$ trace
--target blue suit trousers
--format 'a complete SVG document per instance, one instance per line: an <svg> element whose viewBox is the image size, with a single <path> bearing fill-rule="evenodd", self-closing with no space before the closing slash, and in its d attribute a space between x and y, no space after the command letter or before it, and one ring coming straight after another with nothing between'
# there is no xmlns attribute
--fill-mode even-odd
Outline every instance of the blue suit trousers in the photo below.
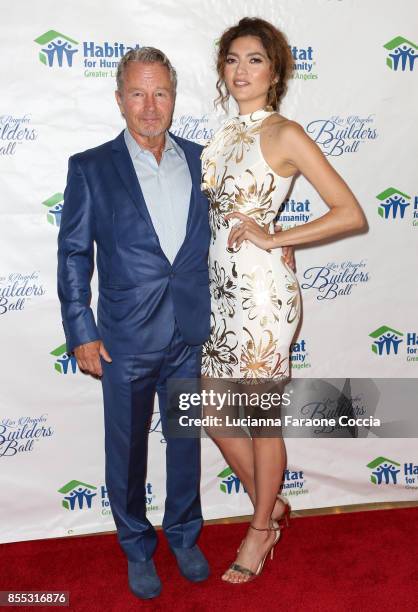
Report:
<svg viewBox="0 0 418 612"><path fill-rule="evenodd" d="M203 523L200 500L200 438L171 438L167 432L167 382L168 378L195 379L200 378L201 346L186 345L176 324L173 336L168 346L159 351L135 355L113 354L110 346L111 364L102 360L103 374L102 381L104 401L105 429L106 483L111 507L121 547L130 561L145 561L152 557L157 544L157 536L154 528L146 516L145 490L147 467L147 450L149 429L154 407L155 392L158 396L162 429L166 442L166 499L163 523L163 529L171 547L190 548L195 544Z"/></svg>

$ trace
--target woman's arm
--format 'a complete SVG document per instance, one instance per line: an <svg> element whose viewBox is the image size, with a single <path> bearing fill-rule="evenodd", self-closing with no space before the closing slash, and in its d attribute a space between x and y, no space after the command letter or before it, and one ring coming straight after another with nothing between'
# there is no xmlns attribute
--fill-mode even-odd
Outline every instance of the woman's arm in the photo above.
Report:
<svg viewBox="0 0 418 612"><path fill-rule="evenodd" d="M302 127L294 122L288 122L283 126L277 129L280 140L280 151L288 151L287 160L288 165L305 176L308 181L313 185L330 210L320 218L294 228L271 235L266 235L254 220L241 213L235 212L228 215L226 219L235 218L240 219L242 223L234 227L231 231L229 239L229 247L234 243L238 246L245 240L249 240L261 248L268 249L292 245L304 244L318 241L363 229L368 225L363 212L357 200L345 182L330 164L318 146L305 133Z"/></svg>

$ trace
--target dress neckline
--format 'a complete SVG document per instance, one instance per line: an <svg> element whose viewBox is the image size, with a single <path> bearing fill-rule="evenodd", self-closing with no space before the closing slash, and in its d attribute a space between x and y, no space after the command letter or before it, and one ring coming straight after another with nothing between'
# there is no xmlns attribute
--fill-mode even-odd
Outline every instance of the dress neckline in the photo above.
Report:
<svg viewBox="0 0 418 612"><path fill-rule="evenodd" d="M239 121L246 124L250 124L262 120L268 116L275 112L271 107L264 107L250 113L246 114L241 114L236 117Z"/></svg>

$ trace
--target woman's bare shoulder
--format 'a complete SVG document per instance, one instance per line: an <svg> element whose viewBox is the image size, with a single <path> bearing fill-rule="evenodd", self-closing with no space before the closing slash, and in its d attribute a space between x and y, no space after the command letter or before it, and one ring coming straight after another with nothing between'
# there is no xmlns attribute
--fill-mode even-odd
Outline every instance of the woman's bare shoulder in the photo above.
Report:
<svg viewBox="0 0 418 612"><path fill-rule="evenodd" d="M302 126L297 122L277 113L272 113L263 123L263 127L268 135L275 138L280 134L283 137L297 137L301 135L305 135L305 132Z"/></svg>

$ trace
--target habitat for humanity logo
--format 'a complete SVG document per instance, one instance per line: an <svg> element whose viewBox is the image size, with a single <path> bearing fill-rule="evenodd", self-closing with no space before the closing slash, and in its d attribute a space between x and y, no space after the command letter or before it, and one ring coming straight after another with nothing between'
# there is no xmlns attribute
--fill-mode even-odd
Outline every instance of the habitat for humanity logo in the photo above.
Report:
<svg viewBox="0 0 418 612"><path fill-rule="evenodd" d="M374 353L380 355L386 354L387 355L392 354L392 350L395 355L398 354L399 343L400 345L403 341L403 333L384 325L368 335L375 340L374 341L371 347Z"/></svg>
<svg viewBox="0 0 418 612"><path fill-rule="evenodd" d="M410 489L417 489L418 471L418 466L412 462L406 462L402 464L386 457L379 456L366 465L372 471L370 475L370 482L375 485L394 485L405 484L405 488ZM401 483L402 478L403 482Z"/></svg>
<svg viewBox="0 0 418 612"><path fill-rule="evenodd" d="M72 355L68 354L66 349L66 345L65 343L50 352L50 354L57 358L54 363L54 368L58 373L66 375L71 372L71 373L75 374L77 370L77 362L76 358Z"/></svg>
<svg viewBox="0 0 418 612"><path fill-rule="evenodd" d="M41 47L38 53L38 56L41 63L50 68L73 68L77 65L81 65L79 61L74 63L75 54L82 59L82 63L85 77L116 77L116 69L120 58L130 49L139 49L140 45L129 46L121 42L100 41L100 45L94 41L84 41L80 43L75 39L54 30L50 30L36 38L34 42Z"/></svg>
<svg viewBox="0 0 418 612"><path fill-rule="evenodd" d="M293 78L305 80L314 80L318 79L318 75L316 71L316 62L314 58L314 51L312 46L305 47L289 46L294 60L294 67Z"/></svg>
<svg viewBox="0 0 418 612"><path fill-rule="evenodd" d="M285 469L283 477L283 484L282 489L286 496L286 497L302 495L308 493L309 491L306 486L306 481L303 470L296 470Z"/></svg>
<svg viewBox="0 0 418 612"><path fill-rule="evenodd" d="M383 325L368 335L374 340L371 346L373 353L379 356L398 355L405 354L405 352L400 350L400 346L404 341L405 334L397 330L386 325ZM418 361L418 334L415 332L406 332L406 343L402 346L406 346L406 361Z"/></svg>
<svg viewBox="0 0 418 612"><path fill-rule="evenodd" d="M97 494L93 491L97 491L97 487L77 480L71 480L59 489L58 492L62 494L63 498L61 504L65 509L73 511L77 509L81 510L84 509L92 509L92 500Z"/></svg>
<svg viewBox="0 0 418 612"><path fill-rule="evenodd" d="M410 218L412 212L412 224L414 227L418 227L418 196L415 196L413 202L413 206L411 206L413 197L395 188L390 187L380 193L376 197L379 202L378 209L378 213L381 218L387 220L398 220L406 218Z"/></svg>
<svg viewBox="0 0 418 612"><path fill-rule="evenodd" d="M102 516L111 516L110 500L109 502L107 487L103 484L98 487L88 483L76 480L71 480L60 488L58 492L62 495L61 502L62 507L69 511L82 510L88 510L98 506ZM159 506L154 503L156 496L153 492L153 485L148 481L145 486L145 500L147 512L158 510ZM92 501L94 497L97 497L98 503Z"/></svg>
<svg viewBox="0 0 418 612"><path fill-rule="evenodd" d="M373 114L366 117L361 117L357 115L352 115L345 117L335 115L327 119L319 119L311 121L306 127L306 131L321 148L326 156L340 156L346 153L355 153L359 151L359 147L370 141L375 140L378 136L376 128L373 127L374 121Z"/></svg>
<svg viewBox="0 0 418 612"><path fill-rule="evenodd" d="M40 282L39 273L35 272L24 274L16 272L12 272L3 276L0 274L0 316L11 312L20 311L25 309L29 301L42 296L46 293L46 290Z"/></svg>
<svg viewBox="0 0 418 612"><path fill-rule="evenodd" d="M48 209L46 217L48 222L52 225L59 227L60 225L62 213L64 202L64 197L62 193L57 192L41 203Z"/></svg>
<svg viewBox="0 0 418 612"><path fill-rule="evenodd" d="M290 358L292 370L293 369L311 368L311 364L308 359L309 354L306 348L306 342L303 338L297 342L292 343L290 346Z"/></svg>
<svg viewBox="0 0 418 612"><path fill-rule="evenodd" d="M279 209L277 219L276 217L275 222L280 224L284 230L308 222L313 215L311 208L311 202L307 199L300 201L287 198L282 204Z"/></svg>
<svg viewBox="0 0 418 612"><path fill-rule="evenodd" d="M23 452L29 452L33 450L36 443L45 438L51 437L54 433L52 427L47 426L47 414L43 414L39 416L25 416L9 418L3 418L0 422L0 457L10 457Z"/></svg>
<svg viewBox="0 0 418 612"><path fill-rule="evenodd" d="M222 479L219 485L219 487L222 492L227 494L238 493L242 490L245 491L245 490L240 480L228 465L225 469L220 472L217 476L218 478Z"/></svg>
<svg viewBox="0 0 418 612"><path fill-rule="evenodd" d="M62 68L65 65L72 67L73 55L78 52L77 46L78 42L71 38L54 30L49 30L34 40L41 46L38 56L40 61L44 64L50 67L57 65Z"/></svg>
<svg viewBox="0 0 418 612"><path fill-rule="evenodd" d="M314 289L317 293L316 300L335 299L336 297L350 295L354 286L363 284L369 281L369 273L366 268L366 264L363 259L358 262L347 261L339 262L329 262L324 266L315 266L307 268L303 274L303 278L307 281L300 286L304 290Z"/></svg>
<svg viewBox="0 0 418 612"><path fill-rule="evenodd" d="M398 71L412 71L414 68L415 60L418 55L418 46L401 36L397 36L384 45L384 48L389 51L386 58L386 64L391 70Z"/></svg>
<svg viewBox="0 0 418 612"><path fill-rule="evenodd" d="M146 512L159 510L159 506L156 502L156 495L153 489L153 485L150 481L145 484L145 496ZM100 500L101 512L102 516L111 516L112 512L111 511L107 488L105 485L100 485Z"/></svg>
<svg viewBox="0 0 418 612"><path fill-rule="evenodd" d="M400 467L400 464L394 461L384 457L378 457L366 465L369 469L373 470L370 476L370 481L374 484L391 484L397 484L397 474L399 474L400 470L395 468Z"/></svg>

